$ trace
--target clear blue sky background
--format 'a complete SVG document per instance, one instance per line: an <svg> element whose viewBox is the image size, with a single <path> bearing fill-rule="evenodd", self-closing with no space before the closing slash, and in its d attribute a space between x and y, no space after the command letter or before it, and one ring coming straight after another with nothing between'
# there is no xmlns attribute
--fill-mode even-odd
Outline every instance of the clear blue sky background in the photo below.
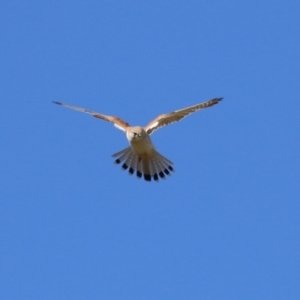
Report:
<svg viewBox="0 0 300 300"><path fill-rule="evenodd" d="M299 1L78 1L11 1L0 2L0 70L1 100L0 123L1 128L0 249L0 299L90 299L238 299L300 299L300 188L299 184L300 122L299 78L300 72L300 40ZM217 106L194 114L180 122L157 131L152 136L158 150L175 163L176 172L165 181L148 183L129 176L113 163L112 154L128 146L124 133L105 122L52 104L53 99L124 118L132 125L145 125L158 115L221 96L226 98Z"/></svg>

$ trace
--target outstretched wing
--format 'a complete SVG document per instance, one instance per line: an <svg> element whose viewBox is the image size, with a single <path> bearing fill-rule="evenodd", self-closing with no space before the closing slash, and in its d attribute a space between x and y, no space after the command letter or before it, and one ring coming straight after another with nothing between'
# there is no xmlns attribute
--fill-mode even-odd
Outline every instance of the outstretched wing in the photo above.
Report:
<svg viewBox="0 0 300 300"><path fill-rule="evenodd" d="M202 103L189 107L169 113L160 115L149 123L148 125L144 127L145 131L149 134L162 127L178 121L182 119L190 114L199 110L202 109L212 106L218 103L224 98L215 98L206 102Z"/></svg>
<svg viewBox="0 0 300 300"><path fill-rule="evenodd" d="M130 126L128 123L117 117L105 115L99 113L86 109L74 106L59 102L53 101L53 103L75 110L92 115L93 117L101 119L112 123L119 129L126 131L126 128Z"/></svg>

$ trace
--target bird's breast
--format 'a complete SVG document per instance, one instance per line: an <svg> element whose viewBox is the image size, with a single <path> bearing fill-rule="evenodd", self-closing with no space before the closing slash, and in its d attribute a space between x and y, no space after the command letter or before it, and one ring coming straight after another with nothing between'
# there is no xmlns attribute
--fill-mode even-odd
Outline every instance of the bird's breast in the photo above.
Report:
<svg viewBox="0 0 300 300"><path fill-rule="evenodd" d="M146 154L149 156L151 156L153 152L154 148L154 146L149 136L147 136L144 138L139 140L139 139L134 140L130 141L131 146L134 152L138 155L142 155Z"/></svg>

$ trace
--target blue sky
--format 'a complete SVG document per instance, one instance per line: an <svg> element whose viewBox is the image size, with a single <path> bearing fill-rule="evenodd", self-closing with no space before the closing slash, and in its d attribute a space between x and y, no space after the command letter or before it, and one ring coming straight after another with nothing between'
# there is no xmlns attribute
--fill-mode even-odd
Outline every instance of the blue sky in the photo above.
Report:
<svg viewBox="0 0 300 300"><path fill-rule="evenodd" d="M300 295L300 235L299 136L300 129L299 78L300 70L299 1L153 1L1 1L0 6L0 79L2 106L0 121L1 128L0 291L0 299L231 299L299 299ZM158 115L221 96L225 99L216 106L192 115L182 121L155 132L152 137L158 151L174 162L176 172L165 181L148 183L129 176L113 163L112 154L129 146L124 134L110 124L83 114L56 106L50 101L60 101L121 117L133 125L145 125Z"/></svg>

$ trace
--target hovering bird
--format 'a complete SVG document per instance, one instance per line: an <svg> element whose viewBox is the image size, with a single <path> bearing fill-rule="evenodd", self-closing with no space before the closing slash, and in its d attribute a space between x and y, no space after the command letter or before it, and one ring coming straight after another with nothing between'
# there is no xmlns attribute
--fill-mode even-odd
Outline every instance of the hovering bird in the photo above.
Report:
<svg viewBox="0 0 300 300"><path fill-rule="evenodd" d="M92 115L92 116L112 123L119 129L125 132L130 145L130 146L121 151L111 155L116 158L115 163L119 164L123 161L122 168L124 170L129 169L129 174L132 175L135 171L138 178L144 177L145 181L151 181L152 177L155 181L159 181L159 178L165 179L166 175L170 175L174 170L172 162L156 151L154 146L149 136L156 130L162 127L178 121L192 113L202 109L210 107L220 102L224 98L215 98L206 102L165 114L160 115L144 127L137 126L131 127L128 123L117 117L102 114L86 109L59 102L53 101L53 103L75 110Z"/></svg>

